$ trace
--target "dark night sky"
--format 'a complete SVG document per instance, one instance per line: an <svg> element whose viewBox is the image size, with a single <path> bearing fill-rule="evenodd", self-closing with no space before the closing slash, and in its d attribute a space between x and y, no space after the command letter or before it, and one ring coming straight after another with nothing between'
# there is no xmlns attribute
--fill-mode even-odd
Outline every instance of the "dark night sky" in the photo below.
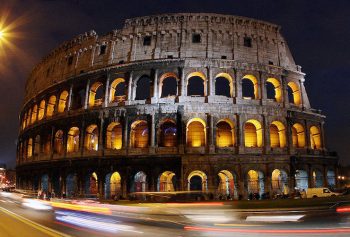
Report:
<svg viewBox="0 0 350 237"><path fill-rule="evenodd" d="M328 149L337 151L343 163L350 164L350 151L348 146L350 138L350 114L349 110L350 96L350 1L344 0L331 1L327 0L312 1L308 0L301 1L297 0L284 1L252 0L237 1L233 0L201 0L197 1L183 0L126 0L95 1L83 0L66 1L62 0L0 0L0 20L5 12L9 12L8 23L16 20L21 23L15 30L20 37L10 39L17 49L6 48L6 56L0 50L0 94L2 98L0 105L0 163L5 163L11 167L15 167L15 144L18 133L18 116L22 103L25 81L31 70L41 59L62 42L70 39L79 34L93 29L99 34L103 34L117 28L121 28L125 19L138 16L175 12L203 12L239 15L268 21L282 26L282 30L297 64L302 66L302 70L306 73L306 88L312 107L317 109L321 109L327 117L326 124L326 139Z"/></svg>

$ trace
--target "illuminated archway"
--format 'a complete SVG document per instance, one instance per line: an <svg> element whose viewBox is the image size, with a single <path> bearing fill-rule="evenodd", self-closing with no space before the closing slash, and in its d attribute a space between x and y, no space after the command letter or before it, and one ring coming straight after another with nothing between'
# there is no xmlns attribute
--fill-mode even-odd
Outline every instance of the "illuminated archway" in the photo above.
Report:
<svg viewBox="0 0 350 237"><path fill-rule="evenodd" d="M188 190L191 191L207 191L207 176L203 171L195 170L190 173L187 179L188 183Z"/></svg>
<svg viewBox="0 0 350 237"><path fill-rule="evenodd" d="M123 78L117 78L111 83L110 90L109 102L111 103L116 102L121 102L125 101L126 98L125 93L125 79Z"/></svg>
<svg viewBox="0 0 350 237"><path fill-rule="evenodd" d="M302 148L306 147L305 146L305 135L304 128L301 124L297 123L295 123L292 127L292 137L293 147Z"/></svg>
<svg viewBox="0 0 350 237"><path fill-rule="evenodd" d="M259 121L253 119L249 119L251 120L246 121L244 127L245 147L262 147L263 143L262 141L263 141L262 127Z"/></svg>
<svg viewBox="0 0 350 237"><path fill-rule="evenodd" d="M300 105L301 103L301 95L299 85L298 87L297 83L291 81L291 82L288 83L288 94L289 102L294 104L296 105Z"/></svg>
<svg viewBox="0 0 350 237"><path fill-rule="evenodd" d="M227 73L220 73L216 75L215 80L215 94L218 95L222 95L228 97L233 97L233 93L234 89L233 84L233 80L231 76Z"/></svg>
<svg viewBox="0 0 350 237"><path fill-rule="evenodd" d="M58 111L59 113L63 113L66 109L67 108L68 96L69 95L67 91L63 91L60 95L59 101L58 104Z"/></svg>
<svg viewBox="0 0 350 237"><path fill-rule="evenodd" d="M170 171L164 171L158 178L157 191L162 192L174 192L175 190L174 185L175 173L174 173Z"/></svg>
<svg viewBox="0 0 350 237"><path fill-rule="evenodd" d="M64 134L62 130L58 130L55 135L54 142L54 153L61 155L63 154L64 150L63 146L64 144L63 138Z"/></svg>
<svg viewBox="0 0 350 237"><path fill-rule="evenodd" d="M190 96L206 96L207 87L206 84L206 78L203 73L199 72L191 72L187 77L187 95Z"/></svg>
<svg viewBox="0 0 350 237"><path fill-rule="evenodd" d="M273 170L271 179L272 185L272 189L274 193L279 194L288 194L289 192L288 181L288 177L287 173L284 170L276 169L274 170Z"/></svg>
<svg viewBox="0 0 350 237"><path fill-rule="evenodd" d="M47 106L46 114L48 118L49 117L53 116L55 108L56 102L56 96L54 96L52 95L49 99Z"/></svg>
<svg viewBox="0 0 350 237"><path fill-rule="evenodd" d="M27 144L27 157L29 158L33 156L33 139L31 138L29 138Z"/></svg>
<svg viewBox="0 0 350 237"><path fill-rule="evenodd" d="M40 187L41 191L43 191L47 196L49 189L49 176L46 174L45 174L41 176L40 179Z"/></svg>
<svg viewBox="0 0 350 237"><path fill-rule="evenodd" d="M66 196L69 198L75 197L78 193L78 189L77 174L73 173L69 174L68 174L66 178L66 188L65 193L66 191Z"/></svg>
<svg viewBox="0 0 350 237"><path fill-rule="evenodd" d="M278 147L282 148L286 146L286 141L285 126L279 121L273 121L270 126L270 146L273 148Z"/></svg>
<svg viewBox="0 0 350 237"><path fill-rule="evenodd" d="M144 148L148 147L149 139L149 131L147 122L143 120L137 120L139 121L135 121L131 126L131 133L130 131L131 137L131 147L138 148Z"/></svg>
<svg viewBox="0 0 350 237"><path fill-rule="evenodd" d="M242 79L242 97L245 99L259 99L259 87L258 82L255 76L251 75L245 75Z"/></svg>
<svg viewBox="0 0 350 237"><path fill-rule="evenodd" d="M37 112L38 108L37 105L34 105L31 113L31 123L35 123L37 118Z"/></svg>
<svg viewBox="0 0 350 237"><path fill-rule="evenodd" d="M159 145L162 147L176 147L177 145L177 128L175 123L173 120L167 119L161 125L159 129Z"/></svg>
<svg viewBox="0 0 350 237"><path fill-rule="evenodd" d="M169 72L171 73L166 73L161 76L159 80L159 95L161 98L171 96L176 96L177 94L177 83L179 79L175 73Z"/></svg>
<svg viewBox="0 0 350 237"><path fill-rule="evenodd" d="M296 170L295 175L295 183L296 189L300 191L309 189L308 188L308 175L306 171L304 170Z"/></svg>
<svg viewBox="0 0 350 237"><path fill-rule="evenodd" d="M96 197L98 192L98 177L96 173L94 172L90 174L86 177L85 184L85 195L87 195L87 197Z"/></svg>
<svg viewBox="0 0 350 237"><path fill-rule="evenodd" d="M146 174L142 171L140 171L136 173L134 177L133 190L133 192L143 192L147 191L147 178Z"/></svg>
<svg viewBox="0 0 350 237"><path fill-rule="evenodd" d="M226 170L222 170L218 173L219 179L218 192L220 196L224 199L225 199L229 196L231 198L233 198L235 194L235 188L234 177L232 173L230 171Z"/></svg>
<svg viewBox="0 0 350 237"><path fill-rule="evenodd" d="M35 137L34 144L34 155L36 156L40 154L41 150L41 142L40 135L38 135Z"/></svg>
<svg viewBox="0 0 350 237"><path fill-rule="evenodd" d="M317 169L312 172L312 177L313 187L317 188L325 186L323 184L323 175L321 171Z"/></svg>
<svg viewBox="0 0 350 237"><path fill-rule="evenodd" d="M89 126L88 126L86 130L85 137L85 149L87 150L94 151L92 150L97 151L98 149L98 140L99 134L97 125L93 124Z"/></svg>
<svg viewBox="0 0 350 237"><path fill-rule="evenodd" d="M106 139L106 147L109 149L115 149L117 150L122 148L122 127L120 123L118 122L113 122L109 124L107 128Z"/></svg>
<svg viewBox="0 0 350 237"><path fill-rule="evenodd" d="M39 107L38 116L38 120L42 120L44 118L45 108L45 104L46 104L45 100L42 100L40 103Z"/></svg>
<svg viewBox="0 0 350 237"><path fill-rule="evenodd" d="M311 149L320 149L322 148L321 137L320 131L318 127L314 126L310 127L310 141Z"/></svg>
<svg viewBox="0 0 350 237"><path fill-rule="evenodd" d="M67 142L67 152L69 153L78 152L79 150L79 132L80 132L78 127L71 127L68 133Z"/></svg>
<svg viewBox="0 0 350 237"><path fill-rule="evenodd" d="M269 83L272 84L272 85L274 89L274 94L273 98L269 98L270 94L269 96L270 93L267 93L269 99L273 99L277 102L282 102L282 90L281 85L279 80L275 78L269 78L265 81L267 82L267 87Z"/></svg>
<svg viewBox="0 0 350 237"><path fill-rule="evenodd" d="M135 100L145 100L150 99L151 95L151 78L147 75L143 75L138 79L136 83L136 87L135 92L136 90Z"/></svg>
<svg viewBox="0 0 350 237"><path fill-rule="evenodd" d="M257 193L261 196L264 192L264 176L262 172L261 171L249 170L247 176L247 182L248 194L252 194Z"/></svg>
<svg viewBox="0 0 350 237"><path fill-rule="evenodd" d="M187 133L186 139L187 139L186 143L188 147L201 147L206 145L206 124L202 119L198 118L192 118L187 124Z"/></svg>
<svg viewBox="0 0 350 237"><path fill-rule="evenodd" d="M115 199L119 199L122 193L121 190L121 177L119 173L120 172L114 172L106 175L105 182L105 198L109 199L110 198Z"/></svg>
<svg viewBox="0 0 350 237"><path fill-rule="evenodd" d="M102 105L103 101L104 92L103 83L99 82L95 82L91 87L89 93L89 107L97 106Z"/></svg>
<svg viewBox="0 0 350 237"><path fill-rule="evenodd" d="M219 121L216 125L216 146L219 147L231 147L235 144L234 129L234 125L232 121L228 119L226 119Z"/></svg>

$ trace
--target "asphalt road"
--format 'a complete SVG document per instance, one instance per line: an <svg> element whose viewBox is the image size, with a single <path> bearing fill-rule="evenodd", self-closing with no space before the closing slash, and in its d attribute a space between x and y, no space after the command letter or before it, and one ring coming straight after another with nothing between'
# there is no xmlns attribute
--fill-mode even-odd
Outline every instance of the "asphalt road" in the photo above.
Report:
<svg viewBox="0 0 350 237"><path fill-rule="evenodd" d="M23 200L0 196L0 237L32 237L51 236L55 237L62 236L90 237L99 236L149 236L153 237L166 236L247 236L350 236L350 212L337 213L335 208L315 208L311 210L301 209L296 210L272 211L238 211L226 206L209 204L199 205L164 205L160 204L136 205L132 207L111 206L110 214L105 214L63 209L43 210L36 210L32 208L23 206Z"/></svg>

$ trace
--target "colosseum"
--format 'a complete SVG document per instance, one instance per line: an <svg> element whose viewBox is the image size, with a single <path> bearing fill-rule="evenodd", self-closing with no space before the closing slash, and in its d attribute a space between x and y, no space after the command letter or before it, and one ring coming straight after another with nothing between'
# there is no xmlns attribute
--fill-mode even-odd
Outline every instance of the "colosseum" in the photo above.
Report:
<svg viewBox="0 0 350 237"><path fill-rule="evenodd" d="M306 76L295 62L278 25L258 20L238 16L198 13L182 13L140 17L126 20L123 27L101 36L91 31L64 43L54 50L35 67L26 82L24 100L20 115L20 127L17 149L17 186L24 189L51 191L71 197L97 195L104 198L124 197L133 192L166 192L196 190L212 193L214 198L229 197L234 199L247 198L251 193L270 194L289 193L310 187L337 186L338 158L335 152L326 151L324 125L325 116L318 110L311 108L304 84Z"/></svg>

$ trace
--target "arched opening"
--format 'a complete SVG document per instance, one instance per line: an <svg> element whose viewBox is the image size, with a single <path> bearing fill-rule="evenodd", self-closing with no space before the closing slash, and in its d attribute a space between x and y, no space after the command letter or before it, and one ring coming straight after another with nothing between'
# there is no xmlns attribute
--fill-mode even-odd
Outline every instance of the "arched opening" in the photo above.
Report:
<svg viewBox="0 0 350 237"><path fill-rule="evenodd" d="M85 182L85 195L88 197L97 197L98 189L98 177L96 173L94 171L93 173L87 176Z"/></svg>
<svg viewBox="0 0 350 237"><path fill-rule="evenodd" d="M271 148L275 148L278 147L282 148L286 146L286 141L285 126L279 121L273 121L270 126L270 144Z"/></svg>
<svg viewBox="0 0 350 237"><path fill-rule="evenodd" d="M151 80L149 76L145 75L142 75L137 81L136 93L135 100L145 100L150 99L151 95Z"/></svg>
<svg viewBox="0 0 350 237"><path fill-rule="evenodd" d="M323 175L321 171L316 169L316 170L313 171L312 176L313 187L317 188L325 186L323 184Z"/></svg>
<svg viewBox="0 0 350 237"><path fill-rule="evenodd" d="M67 91L63 91L60 95L58 105L58 112L61 113L62 113L66 111L68 99L68 95L69 95Z"/></svg>
<svg viewBox="0 0 350 237"><path fill-rule="evenodd" d="M43 138L43 147L42 152L46 155L50 155L51 153L51 149L52 145L51 144L51 133L44 135Z"/></svg>
<svg viewBox="0 0 350 237"><path fill-rule="evenodd" d="M332 170L328 170L327 173L327 182L329 187L335 187L336 183L335 176L335 172Z"/></svg>
<svg viewBox="0 0 350 237"><path fill-rule="evenodd" d="M74 174L68 174L66 178L66 196L69 198L76 197L78 193L78 187L77 176L74 172Z"/></svg>
<svg viewBox="0 0 350 237"><path fill-rule="evenodd" d="M86 93L85 86L83 89L80 85L80 87L76 86L78 87L74 87L74 91L72 97L72 102L71 106L73 110L77 109L84 108L85 104L85 99Z"/></svg>
<svg viewBox="0 0 350 237"><path fill-rule="evenodd" d="M54 153L57 154L62 155L64 152L64 145L63 136L64 134L62 130L58 130L55 134L54 143Z"/></svg>
<svg viewBox="0 0 350 237"><path fill-rule="evenodd" d="M297 123L295 123L292 127L292 137L293 147L300 148L304 148L305 146L305 135L304 128L301 124Z"/></svg>
<svg viewBox="0 0 350 237"><path fill-rule="evenodd" d="M245 147L262 147L262 127L259 121L252 119L247 121L246 122L244 126Z"/></svg>
<svg viewBox="0 0 350 237"><path fill-rule="evenodd" d="M118 122L113 122L109 124L107 128L106 141L106 147L109 149L115 149L117 150L122 148L122 125Z"/></svg>
<svg viewBox="0 0 350 237"><path fill-rule="evenodd" d="M276 169L272 171L272 190L274 194L288 194L289 192L288 180L288 176L286 172L284 170Z"/></svg>
<svg viewBox="0 0 350 237"><path fill-rule="evenodd" d="M207 177L205 173L201 171L197 170L196 171L192 171L189 175L187 180L188 182L188 190L191 191L207 191Z"/></svg>
<svg viewBox="0 0 350 237"><path fill-rule="evenodd" d="M233 80L231 76L229 74L225 73L220 73L216 76L215 81L215 93L216 95L220 95L228 97L233 97Z"/></svg>
<svg viewBox="0 0 350 237"><path fill-rule="evenodd" d="M147 191L147 178L146 174L142 171L140 171L134 175L134 181L133 192L143 192Z"/></svg>
<svg viewBox="0 0 350 237"><path fill-rule="evenodd" d="M295 188L300 191L307 190L308 188L308 175L306 171L304 170L296 170L295 175Z"/></svg>
<svg viewBox="0 0 350 237"><path fill-rule="evenodd" d="M292 103L296 105L300 105L301 103L301 96L299 86L294 82L290 82L286 85L288 85L288 95L289 103Z"/></svg>
<svg viewBox="0 0 350 237"><path fill-rule="evenodd" d="M144 148L148 147L149 139L149 131L147 122L143 120L137 120L139 121L135 121L131 126L131 147L138 148Z"/></svg>
<svg viewBox="0 0 350 237"><path fill-rule="evenodd" d="M124 78L117 78L111 83L110 90L109 102L112 103L119 103L125 101L126 98L125 91L126 86Z"/></svg>
<svg viewBox="0 0 350 237"><path fill-rule="evenodd" d="M105 198L107 199L111 198L112 199L119 199L122 193L121 190L121 177L119 173L118 172L114 172L106 175L105 184Z"/></svg>
<svg viewBox="0 0 350 237"><path fill-rule="evenodd" d="M167 120L161 124L160 129L159 143L161 147L176 147L177 145L177 128L175 122L171 120Z"/></svg>
<svg viewBox="0 0 350 237"><path fill-rule="evenodd" d="M217 193L218 191L219 199L230 199L234 197L235 195L235 189L234 177L232 173L230 171L226 170L223 170L218 173L219 179L219 183Z"/></svg>
<svg viewBox="0 0 350 237"><path fill-rule="evenodd" d="M159 82L160 93L159 93L161 98L173 96L176 96L177 94L177 83L178 79L175 73L164 73L160 78Z"/></svg>
<svg viewBox="0 0 350 237"><path fill-rule="evenodd" d="M282 102L282 90L280 82L275 78L268 78L266 82L267 97L268 99L272 99L276 101L277 102Z"/></svg>
<svg viewBox="0 0 350 237"><path fill-rule="evenodd" d="M28 139L27 148L27 156L28 158L32 157L33 153L33 139L31 138Z"/></svg>
<svg viewBox="0 0 350 237"><path fill-rule="evenodd" d="M186 139L187 137L187 142L186 142L188 147L201 147L206 145L206 125L204 121L202 119L198 118L192 118L187 124L187 134Z"/></svg>
<svg viewBox="0 0 350 237"><path fill-rule="evenodd" d="M262 172L260 171L251 170L249 171L248 172L247 179L247 183L248 193L250 197L252 193L255 196L254 194L259 194L260 198L264 191L264 176Z"/></svg>
<svg viewBox="0 0 350 237"><path fill-rule="evenodd" d="M23 129L26 128L27 124L27 118L28 116L26 112L23 116L22 121L22 127Z"/></svg>
<svg viewBox="0 0 350 237"><path fill-rule="evenodd" d="M39 107L38 116L38 120L42 120L44 118L45 106L46 103L45 100L42 100L40 103Z"/></svg>
<svg viewBox="0 0 350 237"><path fill-rule="evenodd" d="M220 120L216 125L216 146L219 147L231 147L235 144L234 133L234 127L233 123L229 120Z"/></svg>
<svg viewBox="0 0 350 237"><path fill-rule="evenodd" d="M175 190L174 186L175 178L175 173L170 171L165 171L158 177L158 181L157 190L160 192L174 192Z"/></svg>
<svg viewBox="0 0 350 237"><path fill-rule="evenodd" d="M68 133L67 142L67 153L79 152L79 133L80 132L78 127L71 127Z"/></svg>
<svg viewBox="0 0 350 237"><path fill-rule="evenodd" d="M245 75L242 79L242 95L243 99L259 99L258 81L257 80L253 75Z"/></svg>
<svg viewBox="0 0 350 237"><path fill-rule="evenodd" d="M321 135L318 127L314 126L310 127L310 141L311 149L321 149L322 144L321 141Z"/></svg>
<svg viewBox="0 0 350 237"><path fill-rule="evenodd" d="M104 98L104 90L103 83L99 82L95 82L91 87L89 93L89 107L98 106L102 105Z"/></svg>
<svg viewBox="0 0 350 237"><path fill-rule="evenodd" d="M46 174L45 174L41 176L40 184L41 190L42 192L46 193L47 196L49 189L49 176Z"/></svg>
<svg viewBox="0 0 350 237"><path fill-rule="evenodd" d="M86 130L85 137L85 149L91 151L97 151L98 149L98 140L99 134L97 125L93 124L89 126L88 126Z"/></svg>
<svg viewBox="0 0 350 237"><path fill-rule="evenodd" d="M38 108L37 105L34 105L31 113L31 123L35 123L37 118L37 112Z"/></svg>
<svg viewBox="0 0 350 237"><path fill-rule="evenodd" d="M40 150L41 146L41 142L40 135L38 135L35 137L34 146L34 156L38 156L39 155L41 151L40 152L41 148Z"/></svg>
<svg viewBox="0 0 350 237"><path fill-rule="evenodd" d="M49 117L53 116L55 108L56 102L56 96L51 96L49 99L47 106L47 110L46 113L47 117Z"/></svg>
<svg viewBox="0 0 350 237"><path fill-rule="evenodd" d="M32 119L31 121L32 110L30 109L29 108L28 115L28 120L27 121L28 125L33 123Z"/></svg>
<svg viewBox="0 0 350 237"><path fill-rule="evenodd" d="M203 73L199 72L192 72L194 73L190 73L187 77L187 95L190 96L205 96L206 94L206 85L205 83L206 79Z"/></svg>

